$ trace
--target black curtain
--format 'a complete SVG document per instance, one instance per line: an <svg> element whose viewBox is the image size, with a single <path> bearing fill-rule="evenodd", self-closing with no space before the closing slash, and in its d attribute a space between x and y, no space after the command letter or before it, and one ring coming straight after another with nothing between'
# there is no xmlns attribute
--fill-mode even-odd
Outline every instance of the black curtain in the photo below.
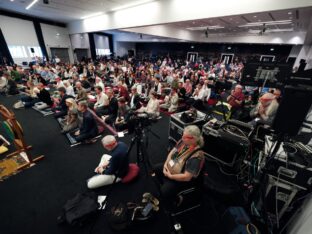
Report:
<svg viewBox="0 0 312 234"><path fill-rule="evenodd" d="M0 64L3 63L1 64L13 65L14 63L13 59L11 55L6 42L3 34L1 28L0 29L0 60Z"/></svg>
<svg viewBox="0 0 312 234"><path fill-rule="evenodd" d="M95 61L96 59L96 51L94 39L94 33L88 33L89 39L90 48L91 56L92 60Z"/></svg>
<svg viewBox="0 0 312 234"><path fill-rule="evenodd" d="M49 61L49 59L46 47L45 48L45 44L42 32L40 24L40 22L36 20L33 21L33 22L39 45L41 49L43 55L46 59L46 61Z"/></svg>

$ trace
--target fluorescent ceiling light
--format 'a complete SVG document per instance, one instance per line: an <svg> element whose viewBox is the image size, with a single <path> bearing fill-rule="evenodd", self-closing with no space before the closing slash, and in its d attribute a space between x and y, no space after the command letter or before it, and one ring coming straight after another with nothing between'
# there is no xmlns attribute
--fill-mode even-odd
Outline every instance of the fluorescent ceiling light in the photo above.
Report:
<svg viewBox="0 0 312 234"><path fill-rule="evenodd" d="M95 13L81 17L80 19L85 19L95 17L103 14L103 12L97 12Z"/></svg>
<svg viewBox="0 0 312 234"><path fill-rule="evenodd" d="M38 0L32 0L34 1L30 3L25 9L27 10L31 8L37 1L38 3Z"/></svg>
<svg viewBox="0 0 312 234"><path fill-rule="evenodd" d="M249 23L242 25L237 26L240 27L248 27L263 26L265 24L266 26L271 25L281 25L290 24L293 22L290 20L281 20L279 21L275 21L259 22L255 22Z"/></svg>
<svg viewBox="0 0 312 234"><path fill-rule="evenodd" d="M155 0L140 0L142 1L138 1L131 3L127 4L111 9L111 11L116 11L124 9L129 8L140 5L148 3L153 1Z"/></svg>
<svg viewBox="0 0 312 234"><path fill-rule="evenodd" d="M198 31L209 29L221 29L225 28L222 26L216 25L214 26L205 26L195 27L191 27L187 28L187 30Z"/></svg>

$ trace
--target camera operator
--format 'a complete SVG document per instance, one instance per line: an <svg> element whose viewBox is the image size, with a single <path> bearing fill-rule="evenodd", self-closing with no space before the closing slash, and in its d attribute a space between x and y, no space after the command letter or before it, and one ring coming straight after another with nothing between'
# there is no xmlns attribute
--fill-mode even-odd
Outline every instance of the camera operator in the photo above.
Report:
<svg viewBox="0 0 312 234"><path fill-rule="evenodd" d="M118 99L118 108L117 117L115 123L115 127L117 131L123 131L123 130L127 129L128 122L129 118L129 114L130 108L126 105L126 101L125 98L122 97Z"/></svg>

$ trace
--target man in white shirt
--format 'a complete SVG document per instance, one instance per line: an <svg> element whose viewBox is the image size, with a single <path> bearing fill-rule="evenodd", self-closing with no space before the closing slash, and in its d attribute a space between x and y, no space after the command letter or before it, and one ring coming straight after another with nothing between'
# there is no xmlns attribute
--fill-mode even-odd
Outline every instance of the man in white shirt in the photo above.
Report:
<svg viewBox="0 0 312 234"><path fill-rule="evenodd" d="M100 86L96 86L95 88L96 96L96 100L97 100L95 104L94 105L94 109L97 109L101 107L107 107L109 105L109 101L107 95L105 94Z"/></svg>

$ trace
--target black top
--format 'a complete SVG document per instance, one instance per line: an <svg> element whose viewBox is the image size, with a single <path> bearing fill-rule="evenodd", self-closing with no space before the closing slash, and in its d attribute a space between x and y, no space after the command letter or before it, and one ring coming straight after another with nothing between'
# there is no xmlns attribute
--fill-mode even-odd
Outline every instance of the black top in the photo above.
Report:
<svg viewBox="0 0 312 234"><path fill-rule="evenodd" d="M186 93L186 89L183 87L178 90L178 94L179 98L183 98L184 100Z"/></svg>
<svg viewBox="0 0 312 234"><path fill-rule="evenodd" d="M41 101L45 103L49 106L52 106L53 104L53 100L52 102L50 94L46 89L42 89L37 95L37 96L40 100Z"/></svg>
<svg viewBox="0 0 312 234"><path fill-rule="evenodd" d="M111 151L111 159L110 159L108 167L104 170L103 174L110 175L117 175L117 177L122 178L126 176L128 172L129 165L129 161L127 153L128 149L127 145L126 144L122 142L118 142L117 146Z"/></svg>
<svg viewBox="0 0 312 234"><path fill-rule="evenodd" d="M114 97L112 97L109 102L109 114L111 118L115 119L117 118L118 108L118 102L116 98Z"/></svg>
<svg viewBox="0 0 312 234"><path fill-rule="evenodd" d="M66 104L66 99L70 98L74 98L75 97L66 94L61 98L60 102L58 106L59 106L61 110L66 111L67 111L68 108Z"/></svg>
<svg viewBox="0 0 312 234"><path fill-rule="evenodd" d="M135 110L139 109L141 107L140 100L140 96L137 92L133 98L133 102ZM130 99L130 103L132 100L132 96Z"/></svg>
<svg viewBox="0 0 312 234"><path fill-rule="evenodd" d="M88 110L83 113L83 117L82 124L80 128L80 135L82 134L86 134L92 136L96 136L98 133L98 128L95 120L92 114Z"/></svg>

